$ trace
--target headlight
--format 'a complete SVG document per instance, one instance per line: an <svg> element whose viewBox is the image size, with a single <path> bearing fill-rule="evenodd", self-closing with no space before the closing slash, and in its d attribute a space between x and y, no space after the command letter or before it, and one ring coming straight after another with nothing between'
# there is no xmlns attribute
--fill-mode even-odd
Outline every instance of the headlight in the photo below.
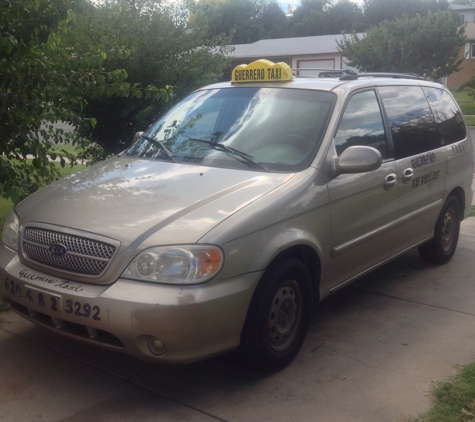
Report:
<svg viewBox="0 0 475 422"><path fill-rule="evenodd" d="M7 246L12 249L16 251L18 250L18 244L19 224L19 220L15 212L11 212L4 225L2 233L1 241Z"/></svg>
<svg viewBox="0 0 475 422"><path fill-rule="evenodd" d="M204 282L209 280L217 274L222 267L223 263L223 253L219 247L207 245L184 245L182 246L154 247L146 250L137 255L122 274L123 278L160 283L175 284L195 284Z"/></svg>

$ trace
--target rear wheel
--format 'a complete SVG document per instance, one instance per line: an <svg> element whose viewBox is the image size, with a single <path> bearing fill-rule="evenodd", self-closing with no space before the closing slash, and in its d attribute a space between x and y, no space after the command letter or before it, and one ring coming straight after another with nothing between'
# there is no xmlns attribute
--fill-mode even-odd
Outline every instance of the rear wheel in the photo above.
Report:
<svg viewBox="0 0 475 422"><path fill-rule="evenodd" d="M277 369L289 363L296 355L300 349L305 338L310 320L312 303L311 296L311 277L305 265L297 259L290 259L273 266L267 270L256 289L250 306L241 338L240 352L245 361L253 367L264 369Z"/></svg>
<svg viewBox="0 0 475 422"><path fill-rule="evenodd" d="M440 264L445 264L451 259L455 252L458 242L460 227L460 208L458 200L453 196L449 196L444 205L436 223L434 231L434 236L432 240L418 247L418 251L421 258L431 263Z"/></svg>

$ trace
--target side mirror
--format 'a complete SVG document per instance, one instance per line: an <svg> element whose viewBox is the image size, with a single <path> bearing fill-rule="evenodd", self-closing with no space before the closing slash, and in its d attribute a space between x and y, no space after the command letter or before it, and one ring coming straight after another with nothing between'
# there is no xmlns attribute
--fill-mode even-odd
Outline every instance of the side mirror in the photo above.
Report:
<svg viewBox="0 0 475 422"><path fill-rule="evenodd" d="M138 131L140 132L136 132L133 138L132 144L133 143L135 143L141 136L144 132L142 131Z"/></svg>
<svg viewBox="0 0 475 422"><path fill-rule="evenodd" d="M364 146L353 146L344 150L340 156L335 158L335 168L337 175L342 174L349 174L369 172L378 169L381 165L382 159L381 153L375 148Z"/></svg>

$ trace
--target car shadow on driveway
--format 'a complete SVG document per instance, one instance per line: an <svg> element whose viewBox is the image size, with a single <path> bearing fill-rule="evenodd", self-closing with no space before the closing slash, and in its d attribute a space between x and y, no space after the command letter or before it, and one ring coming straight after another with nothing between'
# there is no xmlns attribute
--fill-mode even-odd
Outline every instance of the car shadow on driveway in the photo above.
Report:
<svg viewBox="0 0 475 422"><path fill-rule="evenodd" d="M179 414L187 420L255 421L270 420L277 421L308 420L343 421L393 421L425 410L430 404L430 391L434 381L447 379L456 365L467 363L475 359L475 285L473 281L475 242L475 218L463 223L459 247L452 261L444 266L432 266L421 260L415 250L409 252L333 295L314 308L309 333L298 356L289 366L275 373L265 374L242 367L232 353L191 364L174 366L143 362L129 356L97 348L58 336L31 324L12 313L7 315L0 331L0 356L3 362L0 368L0 420L24 421L28 418L8 419L12 412L38 412L46 406L59 406L56 415L91 415L103 405L106 409L116 403L124 421L150 418L160 415L160 421L174 420ZM112 409L107 415L118 415Z"/></svg>

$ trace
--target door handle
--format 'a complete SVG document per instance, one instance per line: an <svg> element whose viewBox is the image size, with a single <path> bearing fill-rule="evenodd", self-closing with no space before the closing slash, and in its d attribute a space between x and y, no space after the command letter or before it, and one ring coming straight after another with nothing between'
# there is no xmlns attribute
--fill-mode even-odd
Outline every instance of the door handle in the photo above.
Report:
<svg viewBox="0 0 475 422"><path fill-rule="evenodd" d="M383 186L385 190L387 190L391 189L396 185L397 181L397 175L393 173L392 173L385 176L385 181Z"/></svg>
<svg viewBox="0 0 475 422"><path fill-rule="evenodd" d="M402 179L403 183L409 183L412 179L414 175L414 171L412 168L408 168L404 170L403 173Z"/></svg>

